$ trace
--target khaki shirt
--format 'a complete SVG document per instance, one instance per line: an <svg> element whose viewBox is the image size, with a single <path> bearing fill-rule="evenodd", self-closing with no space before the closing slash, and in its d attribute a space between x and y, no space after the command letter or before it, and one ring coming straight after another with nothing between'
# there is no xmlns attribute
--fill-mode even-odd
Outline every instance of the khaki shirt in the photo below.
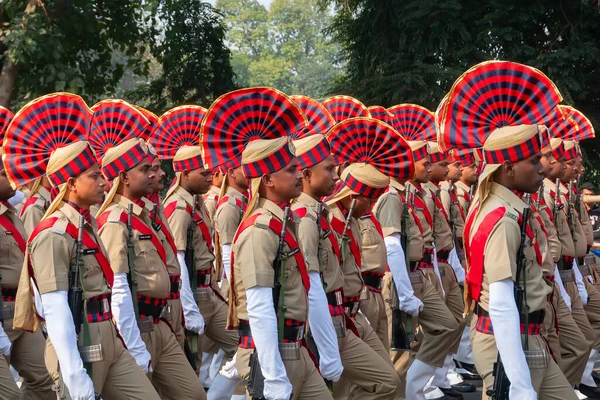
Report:
<svg viewBox="0 0 600 400"><path fill-rule="evenodd" d="M14 289L18 288L20 274L23 266L24 255L15 238L15 234L19 233L26 243L28 237L23 225L17 214L16 208L0 203L0 215L6 216L14 226L14 228L7 230L0 224L0 261L1 287L5 288Z"/></svg>
<svg viewBox="0 0 600 400"><path fill-rule="evenodd" d="M575 257L575 250L573 241L568 224L566 210L566 206L564 202L565 198L561 193L560 184L559 187L559 194L561 202L560 210L555 213L556 202L555 193L556 188L555 183L550 181L549 179L545 179L543 183L544 187L544 198L547 206L547 210L554 216L556 213L556 218L554 222L554 226L560 243L560 249L551 246L551 250L553 253L553 257L555 256L554 252L560 250L559 256L566 256ZM547 213L545 208L543 211Z"/></svg>
<svg viewBox="0 0 600 400"><path fill-rule="evenodd" d="M217 204L219 200L220 188L215 186L211 186L211 187L207 193L203 195L204 203L209 217L211 221L215 222L215 215Z"/></svg>
<svg viewBox="0 0 600 400"><path fill-rule="evenodd" d="M283 221L284 211L274 203L261 197L258 201L258 206L252 214L261 214L256 220L253 226L244 229L232 244L234 284L236 296L237 315L239 319L248 320L246 290L256 286L273 288L274 284L274 271L273 264L277 255L280 235L269 228L269 222L273 218ZM295 257L290 255L285 262L284 303L286 307L284 318L300 321L307 321L308 300ZM294 213L290 213L290 218L287 223L287 231L296 239L299 219ZM286 243L284 247L284 252L292 251Z"/></svg>
<svg viewBox="0 0 600 400"><path fill-rule="evenodd" d="M443 205L448 216L453 225L453 233L457 238L462 239L463 235L465 220L463 214L466 219L467 211L462 206L457 194L457 189L455 184L452 185L452 192L450 192L450 181L445 181L441 183L440 199L442 204ZM453 196L456 196L455 200L451 200Z"/></svg>
<svg viewBox="0 0 600 400"><path fill-rule="evenodd" d="M66 227L70 223L77 227L79 226L80 214L70 205L63 203L49 218L58 218L52 227L41 231L28 246L31 266L37 287L40 294L56 291L69 291L69 274L71 267L76 261L76 239L66 233ZM84 252L83 259L82 283L85 299L109 293L111 292L101 267L94 254L88 254ZM97 226L96 221L92 218L92 224L85 222L84 227L85 231L89 233L97 244L97 249L103 253L108 259L108 254L103 244L96 232Z"/></svg>
<svg viewBox="0 0 600 400"><path fill-rule="evenodd" d="M553 184L547 179L545 179L543 185L543 203L540 199L538 214L540 217L548 234L548 247L554 263L558 262L560 258L562 250L562 245L559 237L557 228L553 220L553 216L554 200L551 195L550 188L547 184ZM548 203L549 198L552 202L552 207Z"/></svg>
<svg viewBox="0 0 600 400"><path fill-rule="evenodd" d="M580 214L580 221L583 227L585 233L587 245L590 247L593 246L594 241L593 234L593 228L589 214L581 196L579 197L580 203L577 209Z"/></svg>
<svg viewBox="0 0 600 400"><path fill-rule="evenodd" d="M470 197L471 188L466 184L461 181L457 181L455 185L456 189L457 196L461 206L465 211L465 215L468 214L469 208L472 201Z"/></svg>
<svg viewBox="0 0 600 400"><path fill-rule="evenodd" d="M362 253L363 263L362 268L362 272L370 272L380 274L385 274L387 267L387 251L383 236L378 231L374 223L371 219L371 213L367 213L361 217L358 221L361 233Z"/></svg>
<svg viewBox="0 0 600 400"><path fill-rule="evenodd" d="M425 248L432 248L433 244L433 226L430 225L426 217L427 209L433 220L435 218L433 211L433 194L422 185L421 190L417 191L415 186L411 185L415 200L412 206L419 221L422 229L422 234ZM417 202L419 197L423 202Z"/></svg>
<svg viewBox="0 0 600 400"><path fill-rule="evenodd" d="M228 201L220 205L216 211L215 216L215 227L216 231L219 236L220 245L231 244L238 227L241 222L243 215L243 210L238 206L237 202L244 204L246 201L246 197L241 193L232 187L228 187L226 195L229 198Z"/></svg>
<svg viewBox="0 0 600 400"><path fill-rule="evenodd" d="M146 211L151 218L152 224L152 228L156 231L155 227L160 229L157 231L166 230L170 235L172 239L174 237L172 233L167 219L164 213L164 208L160 200L158 206L156 207L157 213L156 219L154 218L155 203L149 199L144 197L142 200L144 201L146 207ZM164 231L163 232L164 241L162 241L163 246L165 249L168 272L170 276L175 276L180 275L181 271L177 256L168 240Z"/></svg>
<svg viewBox="0 0 600 400"><path fill-rule="evenodd" d="M343 287L344 279L340 264L331 244L330 237L337 241L335 234L331 229L325 231L323 226L320 229L317 215L319 204L322 206L322 215L327 221L330 210L328 206L324 203L320 203L307 194L302 193L292 205L292 210L295 211L303 207L307 209L307 213L305 217L301 218L298 227L298 242L309 271L320 272L326 293L330 293Z"/></svg>
<svg viewBox="0 0 600 400"><path fill-rule="evenodd" d="M162 299L166 298L170 291L170 283L168 270L151 240L144 238L142 233L133 228L133 241L135 258L133 262L137 285L137 294ZM127 240L129 235L127 225L120 220L122 214L127 215L129 204L132 204L131 200L117 194L104 213L109 213L108 218L104 224L99 230L99 235L108 251L109 259L114 273L129 273ZM133 215L138 217L159 239L161 243L165 243L164 233L153 230L148 211L133 203Z"/></svg>
<svg viewBox="0 0 600 400"><path fill-rule="evenodd" d="M454 248L454 244L452 232L449 222L447 211L443 207L440 207L441 201L435 201L436 196L439 198L441 190L438 186L430 182L423 185L426 190L429 190L432 196L431 203L435 211L434 218L434 225L433 234L435 246L438 251L449 251Z"/></svg>
<svg viewBox="0 0 600 400"><path fill-rule="evenodd" d="M569 206L567 195L568 187L561 183L561 199L565 207L565 211L566 213L570 212L572 216L572 222L574 226L574 230L572 236L574 248L574 257L584 257L587 253L587 239L585 231L578 214L576 206ZM565 214L565 224L570 231L567 214Z"/></svg>
<svg viewBox="0 0 600 400"><path fill-rule="evenodd" d="M23 210L21 217L26 231L28 236L30 235L42 219L46 211L47 207L50 203L50 193L44 186L40 186L34 196L36 199L35 203L31 204L27 208Z"/></svg>
<svg viewBox="0 0 600 400"><path fill-rule="evenodd" d="M166 207L176 201L176 208L173 213L169 216L168 220L178 251L185 251L188 245L187 240L187 234L188 230L192 224L192 215L187 211L187 207L194 207L194 196L180 186L167 200ZM201 271L210 269L215 258L213 253L205 239L199 226L196 224L194 235L194 243L193 243L195 263L195 271ZM195 211L202 219L210 231L212 231L212 226L202 199L198 198ZM214 274L212 274L211 283L215 280Z"/></svg>
<svg viewBox="0 0 600 400"><path fill-rule="evenodd" d="M493 182L490 193L481 206L471 229L469 240L478 232L481 223L487 215L502 207L506 210L503 217L494 226L485 244L484 253L484 266L482 288L479 303L485 310L489 310L489 284L509 278L515 281L517 269L517 254L520 244L520 228L518 220L526 204L510 190ZM541 265L538 263L532 242L527 235L525 242L524 256L526 261L527 301L530 312L544 309L547 301L547 296L553 289L544 282ZM538 241L542 256L549 251L544 246L544 242L539 242L544 234L536 218L531 217L529 222L534 234L534 240Z"/></svg>
<svg viewBox="0 0 600 400"><path fill-rule="evenodd" d="M364 283L361 270L350 249L349 244L343 244L344 248L343 250L341 245L339 250L344 254L345 252L345 259L342 260L341 266L344 278L343 290L344 296L349 297L359 296L364 287ZM350 230L357 243L362 258L362 247L359 224L355 218L351 218L348 229ZM331 207L330 219L330 223L333 218L336 218L343 222L346 220L340 208L336 205ZM339 244L342 241L340 236L335 232Z"/></svg>

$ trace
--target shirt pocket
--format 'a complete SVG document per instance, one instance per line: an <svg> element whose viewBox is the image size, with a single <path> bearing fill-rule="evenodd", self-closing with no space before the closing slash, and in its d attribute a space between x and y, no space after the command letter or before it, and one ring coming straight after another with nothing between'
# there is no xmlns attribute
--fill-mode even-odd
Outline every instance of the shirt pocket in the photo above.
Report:
<svg viewBox="0 0 600 400"><path fill-rule="evenodd" d="M0 233L0 264L13 265L22 263L22 253L12 234L7 234L5 230ZM18 265L19 269L22 265Z"/></svg>
<svg viewBox="0 0 600 400"><path fill-rule="evenodd" d="M374 235L379 235L379 234L374 226L368 226L368 227L362 230L361 233L362 239L362 243L363 247L368 247L377 245L378 241L378 237Z"/></svg>
<svg viewBox="0 0 600 400"><path fill-rule="evenodd" d="M164 269L164 264L156 248L151 239L139 239L140 234L138 234L138 239L134 243L135 262L136 272L141 274L154 273L159 272L161 268Z"/></svg>

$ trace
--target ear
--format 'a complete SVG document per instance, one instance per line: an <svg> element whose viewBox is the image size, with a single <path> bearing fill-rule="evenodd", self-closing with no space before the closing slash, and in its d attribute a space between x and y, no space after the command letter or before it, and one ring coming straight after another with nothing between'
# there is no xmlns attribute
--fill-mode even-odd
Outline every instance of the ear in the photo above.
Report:
<svg viewBox="0 0 600 400"><path fill-rule="evenodd" d="M270 174L267 174L261 177L261 179L262 183L267 187L273 187L274 185L274 183L272 179Z"/></svg>
<svg viewBox="0 0 600 400"><path fill-rule="evenodd" d="M182 172L182 178L187 179L185 180L189 179L190 175L190 171L186 170Z"/></svg>
<svg viewBox="0 0 600 400"><path fill-rule="evenodd" d="M128 173L125 171L120 171L118 176L120 180L123 184L128 186L130 183Z"/></svg>
<svg viewBox="0 0 600 400"><path fill-rule="evenodd" d="M308 168L306 168L301 170L302 176L302 178L308 181L310 181L310 179L312 176L312 171Z"/></svg>
<svg viewBox="0 0 600 400"><path fill-rule="evenodd" d="M506 161L503 163L503 167L505 171L509 177L513 177L515 176L515 172L514 165L511 161Z"/></svg>
<svg viewBox="0 0 600 400"><path fill-rule="evenodd" d="M76 178L72 177L70 177L67 181L67 187L68 191L72 192L76 192Z"/></svg>

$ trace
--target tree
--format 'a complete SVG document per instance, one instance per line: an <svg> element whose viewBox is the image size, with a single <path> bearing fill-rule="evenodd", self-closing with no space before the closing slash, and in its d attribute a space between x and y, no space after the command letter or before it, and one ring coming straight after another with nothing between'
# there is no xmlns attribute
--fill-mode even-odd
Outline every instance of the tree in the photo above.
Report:
<svg viewBox="0 0 600 400"><path fill-rule="evenodd" d="M65 90L87 96L93 100L114 90L126 67L138 74L145 74L148 64L138 56L144 52L148 38L145 33L144 26L146 20L141 3L136 1L106 0L101 1L83 0L72 1L60 0L42 1L38 0L0 2L0 21L2 25L0 31L2 66L0 74L0 104L15 109L33 98L51 92ZM112 56L116 50L124 56L119 62L115 61Z"/></svg>
<svg viewBox="0 0 600 400"><path fill-rule="evenodd" d="M224 43L225 31L221 17L210 4L197 0L180 0L176 1L156 0L152 5L155 37L161 38L150 44L151 54L161 66L161 71L150 81L127 95L133 99L159 112L180 104L196 104L209 106L216 97L233 89L233 74L230 62L230 52Z"/></svg>

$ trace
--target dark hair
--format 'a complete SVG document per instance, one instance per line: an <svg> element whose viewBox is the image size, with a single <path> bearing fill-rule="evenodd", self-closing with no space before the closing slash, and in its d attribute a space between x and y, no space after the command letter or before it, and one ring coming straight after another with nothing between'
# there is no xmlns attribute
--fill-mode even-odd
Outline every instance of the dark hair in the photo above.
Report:
<svg viewBox="0 0 600 400"><path fill-rule="evenodd" d="M590 192L596 193L597 190L594 184L590 182L586 182L582 184L581 188L582 190L586 189L592 191Z"/></svg>

